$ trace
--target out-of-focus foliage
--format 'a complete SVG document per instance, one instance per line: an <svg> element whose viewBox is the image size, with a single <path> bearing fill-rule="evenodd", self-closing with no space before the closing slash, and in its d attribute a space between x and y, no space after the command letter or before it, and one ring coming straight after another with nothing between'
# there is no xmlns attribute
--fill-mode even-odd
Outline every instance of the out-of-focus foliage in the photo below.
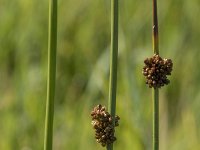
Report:
<svg viewBox="0 0 200 150"><path fill-rule="evenodd" d="M102 150L103 148L95 142L91 123L90 112L93 106L100 103L107 105L108 95L109 65L110 31L110 2L106 0L59 0L58 9L58 40L56 92L54 126L54 150ZM0 150L38 150L43 149L43 141L45 112L46 92L47 56L48 22L48 1L30 0L0 0L0 98ZM200 14L200 0L185 1L179 0L170 0L166 1L158 1L160 44L160 55L164 57L173 59L174 67L170 85L160 90L160 150L198 150L200 146L200 110L200 71L199 67L200 61L199 45L200 31L200 22L198 18ZM152 3L148 0L128 0L119 2L120 9L119 30L119 59L117 105L117 114L121 117L120 125L116 130L117 141L115 145L115 150L151 150L152 118L151 90L144 84L145 80L141 73L144 59L152 55L151 25L152 15Z"/></svg>

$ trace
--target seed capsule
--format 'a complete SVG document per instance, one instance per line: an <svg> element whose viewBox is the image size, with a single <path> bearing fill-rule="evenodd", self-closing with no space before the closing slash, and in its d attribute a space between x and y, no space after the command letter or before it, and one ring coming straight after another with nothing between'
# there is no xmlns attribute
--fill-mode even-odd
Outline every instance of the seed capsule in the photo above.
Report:
<svg viewBox="0 0 200 150"><path fill-rule="evenodd" d="M144 61L145 65L143 68L142 72L146 79L146 84L148 84L150 88L159 88L170 83L169 79L167 79L167 75L171 75L172 70L173 66L172 60L170 59L163 59L158 55L156 55L156 54L152 56L154 57L148 58L147 57Z"/></svg>
<svg viewBox="0 0 200 150"><path fill-rule="evenodd" d="M107 112L105 107L101 105L97 105L92 111L91 113L92 121L92 125L95 130L95 135L96 141L102 145L103 147L114 142L116 139L115 135L114 137L115 127L118 126L119 124L119 122L118 122L120 118L119 116L115 116L115 118L112 118L108 111ZM114 127L113 123L112 119L115 119L115 125Z"/></svg>

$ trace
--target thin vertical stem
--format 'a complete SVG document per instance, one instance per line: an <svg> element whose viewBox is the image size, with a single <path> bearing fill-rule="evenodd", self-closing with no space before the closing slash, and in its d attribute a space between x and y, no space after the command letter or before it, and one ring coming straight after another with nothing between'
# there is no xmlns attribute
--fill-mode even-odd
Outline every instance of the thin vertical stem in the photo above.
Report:
<svg viewBox="0 0 200 150"><path fill-rule="evenodd" d="M158 29L158 25L157 10L157 0L153 0L153 50L154 54L159 54L159 44Z"/></svg>
<svg viewBox="0 0 200 150"><path fill-rule="evenodd" d="M154 88L152 93L153 101L153 150L159 150L159 90L158 88ZM158 26L157 9L157 1L155 0L153 0L153 34L152 32L153 40L153 53L155 54L159 54L159 45L158 30Z"/></svg>
<svg viewBox="0 0 200 150"><path fill-rule="evenodd" d="M118 0L111 0L111 46L110 63L110 78L109 89L109 93L108 110L110 111L111 115L114 119L113 120L113 126L115 123L115 119L116 103L116 99L117 81L117 73L118 49ZM113 144L109 144L111 145L107 145L107 150L113 150Z"/></svg>
<svg viewBox="0 0 200 150"><path fill-rule="evenodd" d="M152 94L153 96L153 150L159 150L159 89L157 88L155 90L154 88Z"/></svg>
<svg viewBox="0 0 200 150"><path fill-rule="evenodd" d="M48 45L48 71L47 88L47 92L46 109L45 128L44 146L44 150L52 150L53 132L53 126L54 108L54 104L55 90L55 86L56 68L56 56L57 38L57 0L49 0L49 26Z"/></svg>

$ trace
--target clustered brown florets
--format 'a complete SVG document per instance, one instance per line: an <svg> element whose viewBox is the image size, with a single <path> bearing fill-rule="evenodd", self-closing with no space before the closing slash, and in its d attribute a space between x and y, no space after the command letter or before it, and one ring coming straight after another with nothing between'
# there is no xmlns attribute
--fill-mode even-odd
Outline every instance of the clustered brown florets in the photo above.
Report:
<svg viewBox="0 0 200 150"><path fill-rule="evenodd" d="M163 59L158 55L154 54L153 57L145 59L144 61L145 65L142 72L143 74L146 78L146 84L148 84L150 88L159 88L170 83L170 81L171 80L167 79L167 75L171 75L171 71L172 71L173 64L171 59Z"/></svg>
<svg viewBox="0 0 200 150"><path fill-rule="evenodd" d="M113 117L107 112L105 107L101 105L97 105L93 110L91 113L92 121L93 128L95 129L95 137L97 142L104 146L111 144L115 141L116 141L116 137L114 136L115 128L115 127L119 125L118 121L120 120L119 116L115 116L115 125L113 125Z"/></svg>

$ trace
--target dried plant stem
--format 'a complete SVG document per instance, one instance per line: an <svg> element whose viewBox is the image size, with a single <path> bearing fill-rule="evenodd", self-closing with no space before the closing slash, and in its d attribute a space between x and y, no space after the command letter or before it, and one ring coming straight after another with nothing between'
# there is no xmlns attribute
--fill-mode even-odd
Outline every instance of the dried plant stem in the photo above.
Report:
<svg viewBox="0 0 200 150"><path fill-rule="evenodd" d="M46 110L45 127L44 146L44 150L52 150L53 132L53 126L54 108L54 104L55 90L55 86L56 68L56 56L57 38L57 0L49 0L49 26L48 45L48 70L47 89L47 93Z"/></svg>
<svg viewBox="0 0 200 150"><path fill-rule="evenodd" d="M157 10L157 0L153 0L153 35L152 33L153 37L153 50L154 54L159 54L159 45L158 30L158 25Z"/></svg>
<svg viewBox="0 0 200 150"><path fill-rule="evenodd" d="M152 94L153 100L153 150L159 150L159 89L157 88L153 88ZM158 31L158 27L157 10L157 1L155 0L153 0L153 35L152 33L153 37L153 53L155 54L159 54L159 46Z"/></svg>
<svg viewBox="0 0 200 150"><path fill-rule="evenodd" d="M116 99L117 81L117 69L118 51L118 0L111 0L111 45L110 62L110 76L109 91L109 95L108 108L112 117L115 118L116 104ZM113 150L113 144L109 144L111 145L107 145L107 150ZM115 120L113 118L113 125L115 124Z"/></svg>

